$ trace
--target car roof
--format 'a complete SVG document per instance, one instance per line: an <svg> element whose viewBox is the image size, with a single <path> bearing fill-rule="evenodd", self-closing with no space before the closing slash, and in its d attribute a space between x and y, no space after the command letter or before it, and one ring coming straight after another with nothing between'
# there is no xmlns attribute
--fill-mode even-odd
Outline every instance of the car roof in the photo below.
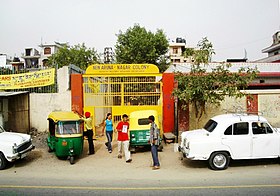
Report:
<svg viewBox="0 0 280 196"><path fill-rule="evenodd" d="M232 113L230 114L224 114L216 116L215 116L212 118L211 119L219 123L223 123L228 124L227 122L233 123L240 122L258 121L268 122L267 121L264 117L259 115L255 115L243 113L242 114L238 113Z"/></svg>

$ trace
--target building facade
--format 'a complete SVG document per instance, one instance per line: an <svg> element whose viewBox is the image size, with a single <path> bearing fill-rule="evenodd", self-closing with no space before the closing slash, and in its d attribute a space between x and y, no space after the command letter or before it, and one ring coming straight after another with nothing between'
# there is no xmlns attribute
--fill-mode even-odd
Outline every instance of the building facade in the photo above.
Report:
<svg viewBox="0 0 280 196"><path fill-rule="evenodd" d="M279 64L280 60L280 30L273 35L273 41L272 45L262 50L263 53L268 53L268 57L255 61L256 62L276 63L277 61Z"/></svg>
<svg viewBox="0 0 280 196"><path fill-rule="evenodd" d="M48 58L54 54L58 52L56 51L60 50L58 49L66 45L65 43L54 42L54 44L40 44L39 46L41 49L39 61L40 68L41 67L43 68L47 66Z"/></svg>
<svg viewBox="0 0 280 196"><path fill-rule="evenodd" d="M54 54L62 47L66 44L63 43L56 42L53 44L41 44L39 45L40 49L40 51L34 48L25 48L25 51L22 57L24 60L24 68L28 70L30 70L43 69L47 67L48 58Z"/></svg>
<svg viewBox="0 0 280 196"><path fill-rule="evenodd" d="M192 57L184 57L184 53L187 47L186 42L186 40L181 38L176 38L176 40L169 43L169 49L168 54L170 58L172 64L180 64L185 63L192 62Z"/></svg>
<svg viewBox="0 0 280 196"><path fill-rule="evenodd" d="M231 66L229 72L237 72L238 69L242 67L249 67L253 68L256 67L259 71L257 78L249 84L248 94L252 95L239 100L226 99L226 102L222 103L220 108L213 108L209 107L208 113L210 117L219 113L225 112L224 109L228 110L233 108L239 106L243 109L254 112L259 110L263 111L266 116L270 115L269 111L273 112L278 115L280 106L280 90L280 63L232 63L232 68ZM163 128L164 132L174 132L175 124L175 116L178 115L178 126L179 131L190 130L194 128L195 120L193 113L190 107L185 110L181 109L180 102L172 96L173 89L176 88L176 81L175 76L176 72L189 73L191 69L191 63L186 63L184 64L176 65L171 65L163 74L162 83L163 81ZM210 63L204 67L209 71L219 63ZM270 120L275 124L280 125L280 122L275 114ZM273 104L267 110L268 102L273 99L274 100ZM178 104L178 114L176 112L175 106L176 100ZM201 127L202 125L208 119L203 119L200 123ZM252 96L255 97L254 101L250 100ZM262 104L265 103L266 107Z"/></svg>

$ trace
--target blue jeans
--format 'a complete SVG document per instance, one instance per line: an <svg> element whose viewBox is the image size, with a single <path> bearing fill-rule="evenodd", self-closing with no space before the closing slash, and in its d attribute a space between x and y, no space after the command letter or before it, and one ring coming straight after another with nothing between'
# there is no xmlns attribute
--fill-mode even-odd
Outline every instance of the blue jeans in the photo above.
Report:
<svg viewBox="0 0 280 196"><path fill-rule="evenodd" d="M158 158L158 145L153 145L151 146L151 150L153 161L153 166L160 166L160 164Z"/></svg>
<svg viewBox="0 0 280 196"><path fill-rule="evenodd" d="M112 151L112 144L111 146L112 139L113 131L106 131L106 134L108 142L105 143L108 148L108 151Z"/></svg>

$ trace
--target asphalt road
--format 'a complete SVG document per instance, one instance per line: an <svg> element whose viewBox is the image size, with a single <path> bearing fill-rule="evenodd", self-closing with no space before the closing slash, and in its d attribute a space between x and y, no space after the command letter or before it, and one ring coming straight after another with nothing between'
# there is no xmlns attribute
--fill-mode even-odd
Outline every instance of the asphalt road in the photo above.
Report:
<svg viewBox="0 0 280 196"><path fill-rule="evenodd" d="M106 150L103 143L96 142L96 154L91 156L86 155L86 150L74 165L70 165L68 161L59 159L53 154L48 154L45 149L36 149L25 159L9 165L8 169L0 171L0 195L280 195L280 166L277 160L259 160L235 161L231 162L228 169L223 171L214 171L207 168L207 162L180 160L180 156L178 152L174 152L173 143L165 146L164 151L160 153L161 169L156 171L151 170L150 166L151 160L150 152L146 151L138 152L132 155L133 161L129 165L123 160L117 159L116 148L115 144L113 153L109 154Z"/></svg>

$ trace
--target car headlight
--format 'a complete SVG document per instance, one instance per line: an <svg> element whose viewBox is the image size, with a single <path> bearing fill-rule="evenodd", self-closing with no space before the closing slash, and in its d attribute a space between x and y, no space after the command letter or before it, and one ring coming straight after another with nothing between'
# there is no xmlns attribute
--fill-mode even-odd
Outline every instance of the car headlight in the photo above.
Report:
<svg viewBox="0 0 280 196"><path fill-rule="evenodd" d="M189 148L189 142L187 142L186 147L188 150Z"/></svg>
<svg viewBox="0 0 280 196"><path fill-rule="evenodd" d="M183 141L183 145L186 146L187 141L186 137Z"/></svg>
<svg viewBox="0 0 280 196"><path fill-rule="evenodd" d="M17 153L17 146L15 142L13 146L12 147L12 149L14 154Z"/></svg>

